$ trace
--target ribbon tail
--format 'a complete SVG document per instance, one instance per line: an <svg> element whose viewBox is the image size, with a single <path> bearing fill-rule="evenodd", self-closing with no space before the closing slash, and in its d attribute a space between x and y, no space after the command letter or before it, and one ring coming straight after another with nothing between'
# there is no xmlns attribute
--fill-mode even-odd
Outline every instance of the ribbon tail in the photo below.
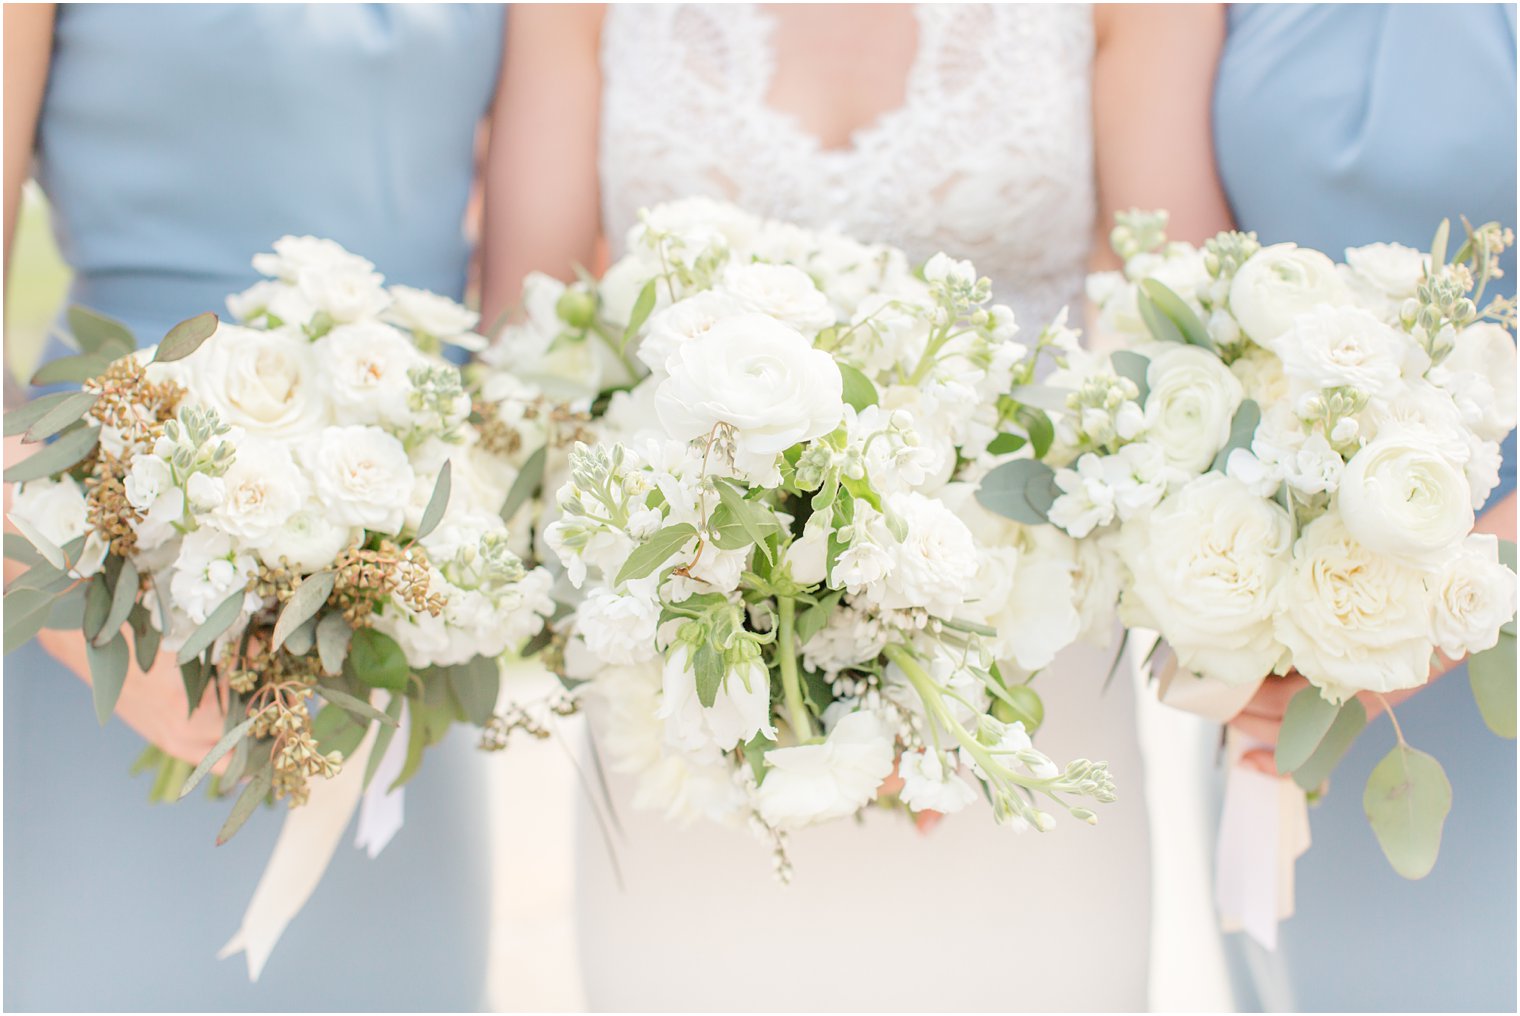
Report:
<svg viewBox="0 0 1520 1016"><path fill-rule="evenodd" d="M388 789L400 775L405 765L410 728L409 709L404 703L398 727L392 735L368 788L364 791L360 807L355 846L366 851L371 861L380 854L404 824L404 788Z"/></svg>
<svg viewBox="0 0 1520 1016"><path fill-rule="evenodd" d="M308 803L289 811L269 860L245 912L239 929L217 955L220 960L245 951L250 982L257 980L286 927L302 909L320 881L359 802L363 784L363 775L373 743L373 728L334 778L312 781Z"/></svg>

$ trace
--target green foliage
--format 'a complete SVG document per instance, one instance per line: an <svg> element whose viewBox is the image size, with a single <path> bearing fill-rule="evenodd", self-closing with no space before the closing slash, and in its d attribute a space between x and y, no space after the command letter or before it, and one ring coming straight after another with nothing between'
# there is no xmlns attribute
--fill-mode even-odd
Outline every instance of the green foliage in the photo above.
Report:
<svg viewBox="0 0 1520 1016"><path fill-rule="evenodd" d="M186 693L188 705L187 715L192 714L200 703L210 682L214 669L205 659L195 658L180 665L181 679Z"/></svg>
<svg viewBox="0 0 1520 1016"><path fill-rule="evenodd" d="M363 699L326 683L319 683L315 691L331 705L350 713L357 720L367 723L372 721L395 726L396 720Z"/></svg>
<svg viewBox="0 0 1520 1016"><path fill-rule="evenodd" d="M842 378L842 386L843 401L858 411L879 403L879 395L874 385L866 375L856 368L842 361L836 361Z"/></svg>
<svg viewBox="0 0 1520 1016"><path fill-rule="evenodd" d="M103 373L115 361L116 357L100 353L83 353L50 360L41 366L33 375L30 383L34 386L39 386L63 383L81 384Z"/></svg>
<svg viewBox="0 0 1520 1016"><path fill-rule="evenodd" d="M827 625L828 620L843 596L844 590L831 590L823 595L816 604L799 613L795 626L795 636L798 646L805 644Z"/></svg>
<svg viewBox="0 0 1520 1016"><path fill-rule="evenodd" d="M1517 659L1515 634L1501 631L1496 646L1471 657L1468 663L1469 682L1476 702L1485 723L1496 735L1509 739L1516 739Z"/></svg>
<svg viewBox="0 0 1520 1016"><path fill-rule="evenodd" d="M276 621L272 636L272 648L279 649L295 630L317 614L332 593L336 577L334 571L321 571L308 576L295 588Z"/></svg>
<svg viewBox="0 0 1520 1016"><path fill-rule="evenodd" d="M686 542L697 535L695 527L688 523L678 523L661 529L631 553L616 576L615 585L644 577L650 574L684 546Z"/></svg>
<svg viewBox="0 0 1520 1016"><path fill-rule="evenodd" d="M1309 686L1296 693L1290 701L1284 714L1279 734L1275 757L1278 772L1285 774L1294 771L1312 756L1333 723L1340 706L1325 699L1317 687Z"/></svg>
<svg viewBox="0 0 1520 1016"><path fill-rule="evenodd" d="M218 326L217 315L208 311L181 322L173 327L159 344L153 361L161 363L175 361L188 356L197 350L203 342L214 334Z"/></svg>
<svg viewBox="0 0 1520 1016"><path fill-rule="evenodd" d="M1159 340L1180 342L1196 346L1212 352L1214 347L1205 327L1189 305L1167 286L1155 279L1142 279L1138 285L1137 301L1142 318L1154 337Z"/></svg>
<svg viewBox="0 0 1520 1016"><path fill-rule="evenodd" d="M622 337L622 348L626 349L628 344L647 320L656 305L657 297L656 286L659 278L653 278L648 281L640 291L633 306L628 323Z"/></svg>
<svg viewBox="0 0 1520 1016"><path fill-rule="evenodd" d="M86 392L64 393L63 398L34 420L24 433L23 442L30 443L44 441L79 421L98 400L98 395Z"/></svg>
<svg viewBox="0 0 1520 1016"><path fill-rule="evenodd" d="M369 724L357 721L344 709L333 707L324 707L318 711L312 722L311 733L322 753L339 752L346 760L359 748Z"/></svg>
<svg viewBox="0 0 1520 1016"><path fill-rule="evenodd" d="M1110 354L1110 361L1116 373L1135 384L1139 392L1136 400L1143 408L1149 392L1148 375L1150 360L1144 356L1131 350L1118 350Z"/></svg>
<svg viewBox="0 0 1520 1016"><path fill-rule="evenodd" d="M1055 497L1054 471L1049 465L1034 459L1019 459L1004 463L990 470L983 479L976 494L977 501L987 510L1025 524L1036 525L1047 523L1049 509Z"/></svg>
<svg viewBox="0 0 1520 1016"><path fill-rule="evenodd" d="M315 635L320 662L325 673L331 677L342 673L353 632L343 615L335 611L322 617L317 625Z"/></svg>
<svg viewBox="0 0 1520 1016"><path fill-rule="evenodd" d="M38 421L61 406L77 400L86 393L78 392L58 392L37 397L4 414L3 421L3 432L6 437L25 433Z"/></svg>
<svg viewBox="0 0 1520 1016"><path fill-rule="evenodd" d="M156 657L161 641L161 634L152 624L151 613L144 605L136 604L128 615L133 636L134 655L139 669L145 672L150 669Z"/></svg>
<svg viewBox="0 0 1520 1016"><path fill-rule="evenodd" d="M1444 821L1450 810L1452 797L1451 786L1439 762L1432 757L1400 743L1374 769L1367 783L1363 801L1365 811L1380 845L1395 871L1406 879L1420 879L1430 872L1438 856Z"/></svg>
<svg viewBox="0 0 1520 1016"><path fill-rule="evenodd" d="M767 737L762 733L757 733L755 737L743 745L743 756L755 777L757 786L764 782L766 771L764 761L765 753L776 747L777 742Z"/></svg>
<svg viewBox="0 0 1520 1016"><path fill-rule="evenodd" d="M1028 405L1020 405L1015 413L1015 419L1025 430L1035 459L1042 459L1048 452L1054 441L1055 433L1053 422L1044 410Z"/></svg>
<svg viewBox="0 0 1520 1016"><path fill-rule="evenodd" d="M71 305L67 312L69 331L83 352L98 354L119 358L128 355L137 348L135 336L129 328L121 322L80 305Z"/></svg>
<svg viewBox="0 0 1520 1016"><path fill-rule="evenodd" d="M1330 775L1367 723L1366 710L1356 698L1347 700L1336 714L1330 727L1311 756L1293 771L1293 780L1305 791L1312 792L1318 789Z"/></svg>
<svg viewBox="0 0 1520 1016"><path fill-rule="evenodd" d="M34 589L13 589L4 595L4 652L8 654L31 640L44 626L54 599L53 595Z"/></svg>
<svg viewBox="0 0 1520 1016"><path fill-rule="evenodd" d="M372 628L361 628L354 631L344 665L344 673L369 687L401 691L405 689L410 668L398 643L389 636Z"/></svg>
<svg viewBox="0 0 1520 1016"><path fill-rule="evenodd" d="M692 653L691 664L694 670L696 690L702 706L709 708L713 706L726 669L722 653L709 640L697 645Z"/></svg>
<svg viewBox="0 0 1520 1016"><path fill-rule="evenodd" d="M454 696L465 716L473 725L482 726L489 721L495 709L501 682L500 666L494 658L478 656L464 664L447 668L447 679Z"/></svg>
<svg viewBox="0 0 1520 1016"><path fill-rule="evenodd" d="M5 483L19 483L58 475L78 464L95 448L99 438L99 429L84 424L64 432L53 442L30 456L15 463L4 470L3 479Z"/></svg>
<svg viewBox="0 0 1520 1016"><path fill-rule="evenodd" d="M264 802L272 787L273 773L272 759L265 759L254 772L236 801L227 819L218 833L217 845L223 845L235 835L260 804Z"/></svg>
<svg viewBox="0 0 1520 1016"><path fill-rule="evenodd" d="M431 534L442 520L448 505L451 492L451 461L446 460L441 469L427 505L419 522L415 539L422 540Z"/></svg>
<svg viewBox="0 0 1520 1016"><path fill-rule="evenodd" d="M1002 694L995 694L991 709L993 717L1005 723L1021 722L1028 733L1033 734L1042 725L1044 718L1044 708L1042 699L1032 687L1023 684L1002 687Z"/></svg>
<svg viewBox="0 0 1520 1016"><path fill-rule="evenodd" d="M993 455L1001 455L1010 454L1017 451L1028 443L1025 437L1009 433L1000 433L994 437L988 446L988 452Z"/></svg>
<svg viewBox="0 0 1520 1016"><path fill-rule="evenodd" d="M122 561L100 630L94 637L94 642L98 647L117 635L136 604L136 598L139 591L139 580L137 568L130 560L122 559Z"/></svg>
<svg viewBox="0 0 1520 1016"><path fill-rule="evenodd" d="M505 521L510 522L520 508L538 491L542 484L546 466L547 446L542 446L528 457L508 493L499 516Z"/></svg>
<svg viewBox="0 0 1520 1016"><path fill-rule="evenodd" d="M82 632L87 641L94 642L97 636L103 631L106 618L109 613L112 596L106 578L103 574L97 574L88 581L85 606L82 621Z"/></svg>
<svg viewBox="0 0 1520 1016"><path fill-rule="evenodd" d="M242 612L245 590L239 587L226 598L189 637L178 652L177 659L182 664L198 657L221 635L229 629Z"/></svg>
<svg viewBox="0 0 1520 1016"><path fill-rule="evenodd" d="M1257 427L1261 420L1260 406L1254 400L1244 399L1232 419L1228 440L1216 456L1212 464L1212 470L1223 472L1226 468L1231 453L1238 448L1250 449Z"/></svg>
<svg viewBox="0 0 1520 1016"><path fill-rule="evenodd" d="M210 772L214 766L246 736L253 725L254 719L249 717L223 735L194 769L181 788L178 795L181 799L191 793Z"/></svg>
<svg viewBox="0 0 1520 1016"><path fill-rule="evenodd" d="M98 720L103 727L114 711L128 673L129 655L125 638L119 634L102 646L87 643L86 650L92 685L92 696Z"/></svg>
<svg viewBox="0 0 1520 1016"><path fill-rule="evenodd" d="M720 507L726 510L747 537L747 542L757 545L768 561L772 560L771 550L766 542L769 536L780 531L780 524L773 512L762 504L745 499L741 490L731 482L721 478L714 481L720 500Z"/></svg>

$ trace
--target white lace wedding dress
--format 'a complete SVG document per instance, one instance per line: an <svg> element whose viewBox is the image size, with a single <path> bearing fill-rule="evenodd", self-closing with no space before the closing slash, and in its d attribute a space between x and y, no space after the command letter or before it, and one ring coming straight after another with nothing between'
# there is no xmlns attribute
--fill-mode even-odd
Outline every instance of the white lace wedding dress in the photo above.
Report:
<svg viewBox="0 0 1520 1016"><path fill-rule="evenodd" d="M1120 801L1101 809L1097 828L1064 819L1051 834L1018 834L994 824L987 806L973 807L921 835L898 815L876 812L792 836L793 884L775 882L767 848L745 831L700 824L682 829L628 806L630 783L611 777L623 831L616 849L625 887L619 889L588 805L581 805L577 881L580 958L588 1005L597 1010L1128 1010L1145 1009L1150 908L1149 835L1132 685L1122 678L1101 693L1112 652L1080 648L1065 653L1037 682L1051 718L1037 740L1053 758L1107 758L1120 788ZM604 84L600 155L605 227L616 246L642 206L695 193L726 199L752 211L900 245L919 261L942 249L971 260L1032 330L1079 297L1094 217L1089 75L1093 45L1091 13L1085 6L925 6L918 8L918 49L902 106L854 133L849 148L826 151L795 119L766 105L774 62L771 14L748 5L610 6L601 37Z"/></svg>

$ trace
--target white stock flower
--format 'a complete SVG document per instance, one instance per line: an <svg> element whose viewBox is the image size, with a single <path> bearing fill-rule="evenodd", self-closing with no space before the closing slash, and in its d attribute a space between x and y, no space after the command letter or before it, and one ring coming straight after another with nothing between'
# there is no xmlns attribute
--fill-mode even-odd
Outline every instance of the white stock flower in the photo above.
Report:
<svg viewBox="0 0 1520 1016"><path fill-rule="evenodd" d="M318 499L328 508L333 521L388 534L398 533L403 525L406 507L413 487L414 474L403 446L396 438L375 426L326 427L311 443L300 446L300 455Z"/></svg>
<svg viewBox="0 0 1520 1016"><path fill-rule="evenodd" d="M813 348L799 332L764 315L743 313L714 324L704 341L679 346L667 362L670 375L658 385L655 409L668 435L681 441L708 437L721 423L733 431L734 466L760 484L771 485L779 481L778 456L791 446L829 433L839 425L843 414L842 378L831 356Z"/></svg>
<svg viewBox="0 0 1520 1016"><path fill-rule="evenodd" d="M404 424L410 417L409 398L413 388L409 373L412 368L426 365L426 358L405 335L392 326L375 321L364 321L335 327L312 345L320 362L322 379L333 409L334 422L340 424Z"/></svg>
<svg viewBox="0 0 1520 1016"><path fill-rule="evenodd" d="M1432 647L1432 602L1419 574L1358 542L1334 512L1310 522L1299 538L1289 576L1280 588L1276 635L1291 652L1294 668L1336 702L1360 690L1387 692L1422 685L1428 679Z"/></svg>
<svg viewBox="0 0 1520 1016"><path fill-rule="evenodd" d="M1198 347L1177 345L1158 353L1150 362L1146 375L1150 390L1145 403L1146 439L1160 446L1169 464L1193 474L1205 472L1229 438L1232 420L1245 395L1239 381L1217 356Z"/></svg>
<svg viewBox="0 0 1520 1016"><path fill-rule="evenodd" d="M1267 347L1291 325L1298 315L1323 304L1338 305L1350 302L1350 293L1338 274L1334 262L1321 252L1289 243L1264 247L1245 262L1234 275L1229 292L1229 308L1249 338Z"/></svg>
<svg viewBox="0 0 1520 1016"><path fill-rule="evenodd" d="M968 588L978 569L978 548L966 524L940 500L911 491L892 495L886 502L886 510L906 526L906 538L886 545L891 564L879 587L870 591L871 597L883 609L921 608L936 616L953 617L964 600Z"/></svg>
<svg viewBox="0 0 1520 1016"><path fill-rule="evenodd" d="M318 312L324 312L336 323L346 323L377 316L386 309L390 301L384 286L383 277L375 272L340 266L326 266L301 270L296 284L301 296Z"/></svg>
<svg viewBox="0 0 1520 1016"><path fill-rule="evenodd" d="M975 801L978 793L969 783L958 775L954 765L946 766L944 757L936 750L922 749L903 753L899 761L899 774L904 781L899 797L912 811L919 812L930 810L946 814L958 812Z"/></svg>
<svg viewBox="0 0 1520 1016"><path fill-rule="evenodd" d="M190 398L216 410L223 422L261 437L304 438L327 421L329 409L321 384L319 365L308 340L287 331L263 331L223 324L186 361L191 374Z"/></svg>
<svg viewBox="0 0 1520 1016"><path fill-rule="evenodd" d="M805 272L791 265L752 263L741 265L731 265L723 276L720 291L750 311L768 315L794 328L806 336L810 336L836 322L829 298L816 287L811 277Z"/></svg>
<svg viewBox="0 0 1520 1016"><path fill-rule="evenodd" d="M703 707L698 695L691 645L679 642L667 653L663 666L662 701L658 716L666 721L666 743L683 750L698 751L708 747L730 750L762 733L774 740L776 732L770 718L770 693L769 672L761 660L755 658L725 670L711 707Z"/></svg>
<svg viewBox="0 0 1520 1016"><path fill-rule="evenodd" d="M286 236L282 237L273 244L274 252L253 255L252 265L256 271L292 284L296 283L303 272L328 268L357 272L367 272L375 269L372 262L348 251L334 240L309 236Z"/></svg>
<svg viewBox="0 0 1520 1016"><path fill-rule="evenodd" d="M224 494L219 504L209 514L213 525L246 544L260 544L283 529L293 515L303 507L310 495L310 483L297 467L287 445L278 442L247 439L239 442L233 462L221 478Z"/></svg>
<svg viewBox="0 0 1520 1016"><path fill-rule="evenodd" d="M479 322L479 315L449 298L429 291L400 285L394 285L389 288L391 302L384 315L385 320L411 330L469 350L478 350L484 347L484 339L473 331Z"/></svg>
<svg viewBox="0 0 1520 1016"><path fill-rule="evenodd" d="M1420 429L1389 429L1361 448L1345 466L1338 492L1340 513L1350 534L1371 551L1415 568L1437 567L1470 532L1474 523L1471 489L1465 475Z"/></svg>
<svg viewBox="0 0 1520 1016"><path fill-rule="evenodd" d="M1288 567L1291 533L1288 515L1279 505L1256 496L1238 481L1214 472L1194 480L1161 502L1150 514L1128 523L1121 531L1117 548L1134 577L1120 611L1129 626L1154 627L1162 633L1186 669L1233 684L1249 683L1267 675L1279 661L1282 652L1272 629L1277 591Z"/></svg>
<svg viewBox="0 0 1520 1016"><path fill-rule="evenodd" d="M1497 643L1501 626L1516 615L1516 576L1499 559L1498 538L1491 534L1472 534L1435 575L1432 585L1434 603L1433 618L1434 641L1442 652L1454 659L1491 648Z"/></svg>
<svg viewBox="0 0 1520 1016"><path fill-rule="evenodd" d="M169 590L175 608L183 612L196 625L203 623L211 613L237 590L245 587L258 566L250 554L240 551L231 537L214 529L202 528L185 535L175 562ZM244 598L244 610L257 609L261 599L250 591Z"/></svg>
<svg viewBox="0 0 1520 1016"><path fill-rule="evenodd" d="M1110 485L1104 457L1094 453L1086 453L1077 460L1075 469L1064 468L1056 472L1054 481L1061 494L1056 497L1049 510L1049 521L1078 539L1086 537L1096 528L1107 525L1114 520L1116 512L1114 491Z"/></svg>
<svg viewBox="0 0 1520 1016"><path fill-rule="evenodd" d="M855 712L840 718L823 743L773 749L764 755L768 771L756 795L756 805L764 821L775 828L796 828L852 814L869 802L893 768L894 742L880 719L870 712Z"/></svg>
<svg viewBox="0 0 1520 1016"><path fill-rule="evenodd" d="M635 587L638 583L628 583L629 594L621 595L605 587L593 588L576 609L575 630L592 654L604 663L614 665L632 665L654 659L657 654L655 639L659 621L660 605L653 597L639 594Z"/></svg>
<svg viewBox="0 0 1520 1016"><path fill-rule="evenodd" d="M1401 385L1404 365L1414 350L1411 336L1386 324L1359 306L1319 306L1297 316L1289 327L1269 343L1282 361L1285 374L1311 389L1352 388L1373 398L1389 398L1397 393Z"/></svg>

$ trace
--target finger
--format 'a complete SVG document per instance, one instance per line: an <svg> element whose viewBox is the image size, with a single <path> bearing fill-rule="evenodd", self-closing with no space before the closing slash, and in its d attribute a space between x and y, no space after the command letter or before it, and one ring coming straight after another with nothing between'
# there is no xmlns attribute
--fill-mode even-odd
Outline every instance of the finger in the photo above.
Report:
<svg viewBox="0 0 1520 1016"><path fill-rule="evenodd" d="M1230 727L1249 738L1275 746L1281 726L1280 720L1242 714L1231 721Z"/></svg>
<svg viewBox="0 0 1520 1016"><path fill-rule="evenodd" d="M1271 776L1279 776L1276 767L1274 753L1267 749L1257 748L1247 752L1241 757L1240 764L1249 769Z"/></svg>
<svg viewBox="0 0 1520 1016"><path fill-rule="evenodd" d="M920 834L927 834L937 826L943 818L943 813L931 810L925 810L914 814L916 828Z"/></svg>

